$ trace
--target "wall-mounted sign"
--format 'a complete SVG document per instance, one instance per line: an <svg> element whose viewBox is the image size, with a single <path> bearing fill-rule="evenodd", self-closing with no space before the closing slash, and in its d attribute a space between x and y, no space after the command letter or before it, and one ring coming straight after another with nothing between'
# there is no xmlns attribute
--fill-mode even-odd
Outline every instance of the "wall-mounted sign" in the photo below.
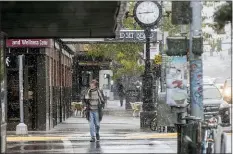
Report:
<svg viewBox="0 0 233 154"><path fill-rule="evenodd" d="M22 48L26 47L33 48L48 47L51 47L51 40L49 39L7 39L6 42L6 47L15 48Z"/></svg>
<svg viewBox="0 0 233 154"><path fill-rule="evenodd" d="M122 30L118 32L120 33L116 35L116 38L105 38L104 41L107 42L144 42L145 44L146 40L144 32L144 30ZM156 42L158 41L157 36L157 31L155 30L153 30L151 31L150 42Z"/></svg>

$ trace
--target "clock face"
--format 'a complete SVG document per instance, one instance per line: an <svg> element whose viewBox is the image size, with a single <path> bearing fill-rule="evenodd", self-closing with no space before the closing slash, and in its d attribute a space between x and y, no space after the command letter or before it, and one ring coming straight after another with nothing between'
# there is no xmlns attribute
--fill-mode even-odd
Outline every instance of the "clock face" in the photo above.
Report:
<svg viewBox="0 0 233 154"><path fill-rule="evenodd" d="M148 1L144 1L146 2L142 2L137 6L136 11L136 16L140 22L147 25L152 24L159 18L160 14L160 9L156 3L154 2Z"/></svg>

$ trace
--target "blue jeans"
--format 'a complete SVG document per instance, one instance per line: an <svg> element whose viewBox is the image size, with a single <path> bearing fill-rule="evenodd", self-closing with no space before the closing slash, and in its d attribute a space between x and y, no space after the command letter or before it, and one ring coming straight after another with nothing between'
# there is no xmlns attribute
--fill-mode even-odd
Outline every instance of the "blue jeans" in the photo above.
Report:
<svg viewBox="0 0 233 154"><path fill-rule="evenodd" d="M90 120L89 123L90 121L90 133L91 137L95 137L97 133L98 134L99 134L100 124L99 119L99 115L98 111L90 111L90 118L89 116Z"/></svg>

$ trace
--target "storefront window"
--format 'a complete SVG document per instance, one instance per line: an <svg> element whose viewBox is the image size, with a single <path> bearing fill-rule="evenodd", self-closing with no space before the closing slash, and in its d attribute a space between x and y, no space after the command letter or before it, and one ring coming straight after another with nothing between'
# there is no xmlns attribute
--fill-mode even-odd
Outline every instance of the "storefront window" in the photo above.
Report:
<svg viewBox="0 0 233 154"><path fill-rule="evenodd" d="M82 86L87 87L88 87L91 79L91 72L87 71L82 71Z"/></svg>

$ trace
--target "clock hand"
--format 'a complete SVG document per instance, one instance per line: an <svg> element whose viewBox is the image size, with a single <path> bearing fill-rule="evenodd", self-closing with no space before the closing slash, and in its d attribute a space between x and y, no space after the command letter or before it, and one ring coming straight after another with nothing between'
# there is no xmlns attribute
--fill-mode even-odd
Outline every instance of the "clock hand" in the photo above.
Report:
<svg viewBox="0 0 233 154"><path fill-rule="evenodd" d="M153 12L142 12L137 14L142 14L151 13L155 13Z"/></svg>

